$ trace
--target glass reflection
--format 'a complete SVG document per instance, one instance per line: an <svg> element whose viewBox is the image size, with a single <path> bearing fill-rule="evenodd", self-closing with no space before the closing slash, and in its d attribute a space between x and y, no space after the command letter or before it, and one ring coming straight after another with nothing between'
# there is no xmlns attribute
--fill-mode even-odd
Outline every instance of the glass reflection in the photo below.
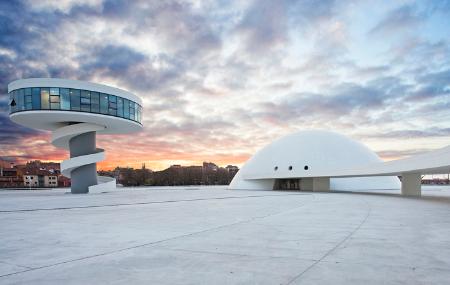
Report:
<svg viewBox="0 0 450 285"><path fill-rule="evenodd" d="M23 88L11 91L9 94L10 100L10 113L12 113L29 110L65 110L97 113L129 119L140 123L142 119L142 107L135 102L118 96L91 91L75 89L51 87L33 88Z"/></svg>
<svg viewBox="0 0 450 285"><path fill-rule="evenodd" d="M41 109L49 109L49 88L41 88Z"/></svg>

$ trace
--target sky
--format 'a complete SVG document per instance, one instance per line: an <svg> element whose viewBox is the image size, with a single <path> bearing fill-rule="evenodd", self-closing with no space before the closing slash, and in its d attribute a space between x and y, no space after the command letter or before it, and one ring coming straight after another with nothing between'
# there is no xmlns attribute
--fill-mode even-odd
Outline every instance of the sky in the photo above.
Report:
<svg viewBox="0 0 450 285"><path fill-rule="evenodd" d="M0 1L0 156L18 163L33 159L60 161L68 157L68 153L51 145L49 133L19 126L9 120L7 86L12 80L34 77L54 77L82 80L115 86L133 92L143 99L143 131L133 135L98 135L97 144L106 150L107 159L98 166L103 170L117 166L141 167L142 163L153 169L163 169L172 164L197 165L204 161L213 161L220 165L241 165L255 152L273 140L296 131L308 129L325 129L345 134L364 143L385 160L401 158L450 145L450 1L374 1L288 0L266 1L191 1L59 0L25 1Z"/></svg>

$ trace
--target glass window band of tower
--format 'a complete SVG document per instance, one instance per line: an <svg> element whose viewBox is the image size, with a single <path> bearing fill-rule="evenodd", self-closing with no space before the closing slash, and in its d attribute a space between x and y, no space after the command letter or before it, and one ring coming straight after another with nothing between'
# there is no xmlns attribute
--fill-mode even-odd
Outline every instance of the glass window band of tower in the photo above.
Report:
<svg viewBox="0 0 450 285"><path fill-rule="evenodd" d="M133 101L114 95L92 91L69 88L45 87L34 87L30 88L23 88L14 90L9 93L11 103L13 100L16 104L10 104L10 114L23 111L32 110L57 110L96 113L111 116L124 118L141 123L142 119L142 106Z"/></svg>

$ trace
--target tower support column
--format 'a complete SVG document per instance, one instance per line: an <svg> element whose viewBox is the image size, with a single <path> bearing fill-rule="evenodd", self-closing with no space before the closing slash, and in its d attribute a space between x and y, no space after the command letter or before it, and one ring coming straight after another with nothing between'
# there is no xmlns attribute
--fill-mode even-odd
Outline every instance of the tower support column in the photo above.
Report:
<svg viewBox="0 0 450 285"><path fill-rule="evenodd" d="M89 186L96 185L97 183L97 174L96 163L91 163L78 167L71 172L71 193L75 194L82 193L89 193ZM76 136L70 139L69 143L70 151L70 157L72 158L92 154L96 152L96 131L88 132Z"/></svg>
<svg viewBox="0 0 450 285"><path fill-rule="evenodd" d="M413 173L410 173L406 174L402 174L401 189L401 194L405 196L414 196L418 197L421 196L421 174Z"/></svg>
<svg viewBox="0 0 450 285"><path fill-rule="evenodd" d="M313 192L329 192L330 190L330 178L328 177L316 177L314 178L313 179Z"/></svg>

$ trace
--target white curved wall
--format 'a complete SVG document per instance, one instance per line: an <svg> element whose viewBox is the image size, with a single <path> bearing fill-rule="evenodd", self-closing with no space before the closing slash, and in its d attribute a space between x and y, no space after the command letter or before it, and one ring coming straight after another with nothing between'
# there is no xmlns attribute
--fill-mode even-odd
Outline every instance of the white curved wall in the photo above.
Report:
<svg viewBox="0 0 450 285"><path fill-rule="evenodd" d="M383 161L378 156L364 145L345 136L327 131L310 130L295 133L277 140L257 152L242 168L230 184L229 189L272 189L275 178L285 178L318 177L325 173L331 173L337 169L343 169L362 166ZM398 177L383 177L341 178L332 178L330 182L330 190L380 189L394 189L400 187ZM263 180L253 179L257 177L266 178ZM303 168L308 165L307 171ZM293 170L288 170L291 165Z"/></svg>
<svg viewBox="0 0 450 285"><path fill-rule="evenodd" d="M400 180L395 176L378 176L374 177L364 177L342 178L330 178L330 189L333 190L375 190L400 189Z"/></svg>
<svg viewBox="0 0 450 285"><path fill-rule="evenodd" d="M275 179L268 179L252 180L248 180L242 179L241 174L240 176L242 169L238 171L238 172L233 179L230 184L228 188L228 189L243 190L272 190L274 185Z"/></svg>

